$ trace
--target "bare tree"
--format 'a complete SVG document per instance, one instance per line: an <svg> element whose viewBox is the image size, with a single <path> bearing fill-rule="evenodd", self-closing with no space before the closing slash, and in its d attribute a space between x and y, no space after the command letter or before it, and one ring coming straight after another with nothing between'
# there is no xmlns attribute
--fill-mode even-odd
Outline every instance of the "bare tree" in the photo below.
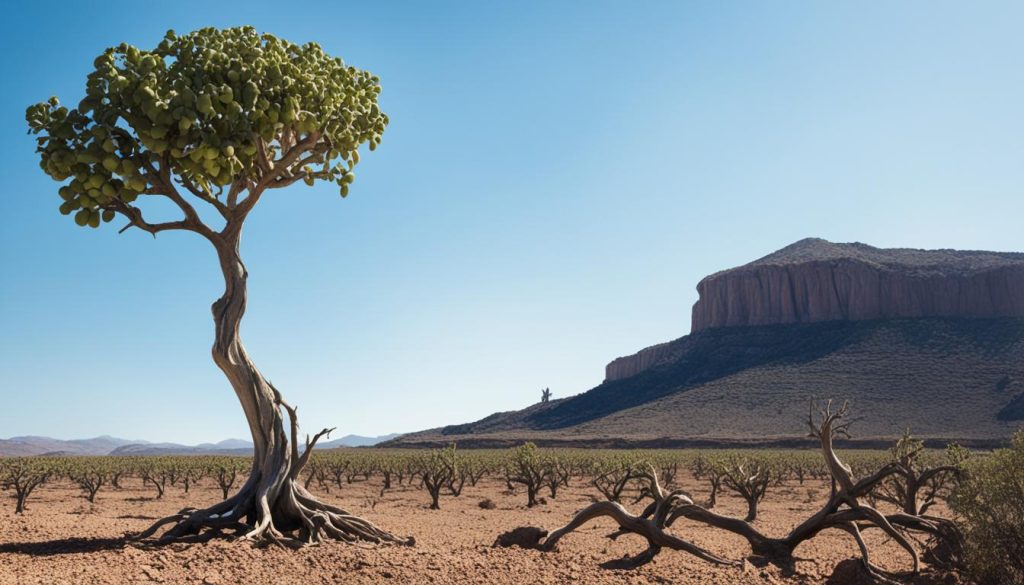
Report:
<svg viewBox="0 0 1024 585"><path fill-rule="evenodd" d="M711 509L717 505L717 495L720 490L722 481L722 472L721 467L717 465L707 456L702 455L695 458L691 465L691 472L695 479L704 479L708 481L710 489L708 501L706 502L705 507Z"/></svg>
<svg viewBox="0 0 1024 585"><path fill-rule="evenodd" d="M779 481L778 473L769 462L737 457L730 457L721 464L721 480L723 485L744 499L748 506L748 511L744 521L749 522L755 521L758 513L758 504L766 494L768 487Z"/></svg>
<svg viewBox="0 0 1024 585"><path fill-rule="evenodd" d="M506 480L508 485L520 484L526 487L528 499L527 507L533 507L538 503L537 494L544 485L549 473L549 468L545 463L534 443L527 442L519 447L513 449L506 471Z"/></svg>
<svg viewBox="0 0 1024 585"><path fill-rule="evenodd" d="M966 450L953 447L947 452L948 464L929 465L924 456L924 443L913 438L908 429L890 450L897 472L878 484L870 495L876 499L894 504L904 512L915 516L923 514L936 503L938 497L947 495L960 474L960 465L966 456Z"/></svg>
<svg viewBox="0 0 1024 585"><path fill-rule="evenodd" d="M452 445L443 449L435 450L426 455L420 462L420 472L421 484L428 492L431 497L430 509L435 510L440 509L439 501L441 489L451 486L458 473L458 462L455 445Z"/></svg>
<svg viewBox="0 0 1024 585"><path fill-rule="evenodd" d="M326 493L330 493L330 486L328 482L328 468L323 462L317 461L314 456L307 464L306 469L306 477L303 483L304 488L308 491L313 481L317 482L318 488L322 490Z"/></svg>
<svg viewBox="0 0 1024 585"><path fill-rule="evenodd" d="M27 501L29 497L36 488L45 483L55 475L55 469L46 461L36 458L10 458L8 459L0 459L0 487L4 490L13 490L16 499L15 514L23 514L27 507Z"/></svg>
<svg viewBox="0 0 1024 585"><path fill-rule="evenodd" d="M190 487L200 481L206 476L207 470L205 466L194 462L188 462L182 472L182 481L185 494L189 493Z"/></svg>
<svg viewBox="0 0 1024 585"><path fill-rule="evenodd" d="M218 487L221 489L224 501L228 498L230 491L236 484L239 474L243 473L248 469L243 461L235 458L226 457L218 460L215 466L214 474Z"/></svg>
<svg viewBox="0 0 1024 585"><path fill-rule="evenodd" d="M168 479L168 471L167 466L158 462L152 462L141 465L139 471L139 476L142 480L143 486L149 484L153 485L157 492L156 499L161 499L165 492Z"/></svg>
<svg viewBox="0 0 1024 585"><path fill-rule="evenodd" d="M343 479L347 477L347 472L352 463L344 459L336 458L331 460L328 466L328 471L334 480L337 487L340 488L344 487Z"/></svg>
<svg viewBox="0 0 1024 585"><path fill-rule="evenodd" d="M134 470L134 465L125 465L123 466L114 466L111 470L109 476L111 486L118 490L122 489L121 481L123 477L130 476Z"/></svg>
<svg viewBox="0 0 1024 585"><path fill-rule="evenodd" d="M465 473L468 480L471 486L475 487L481 479L491 471L490 465L478 458L467 458L461 462L460 469L460 473Z"/></svg>
<svg viewBox="0 0 1024 585"><path fill-rule="evenodd" d="M632 481L646 472L636 462L626 459L612 460L607 464L607 468L598 471L592 480L592 484L608 501L619 502Z"/></svg>
<svg viewBox="0 0 1024 585"><path fill-rule="evenodd" d="M82 468L73 470L69 476L72 481L77 484L83 492L83 496L91 503L93 503L98 492L109 480L106 470L99 466L95 467L87 466L83 466Z"/></svg>
<svg viewBox="0 0 1024 585"><path fill-rule="evenodd" d="M544 458L544 464L546 467L546 475L544 482L549 489L550 498L556 499L559 487L567 486L571 476L572 470L571 463L564 457L553 455Z"/></svg>

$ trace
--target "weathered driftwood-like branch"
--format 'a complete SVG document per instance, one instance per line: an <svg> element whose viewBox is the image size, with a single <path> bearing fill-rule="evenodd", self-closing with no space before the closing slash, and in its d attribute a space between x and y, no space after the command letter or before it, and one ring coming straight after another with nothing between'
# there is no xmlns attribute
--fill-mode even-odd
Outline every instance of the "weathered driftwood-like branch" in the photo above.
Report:
<svg viewBox="0 0 1024 585"><path fill-rule="evenodd" d="M670 511L677 503L692 504L692 500L681 489L667 493L661 488L656 470L651 467L649 471L632 470L631 477L643 479L647 482L644 489L654 500L642 516L633 516L621 504L611 501L597 502L583 510L565 526L548 534L544 530L524 531L519 532L539 536L548 535L543 543L533 543L535 547L545 551L555 550L560 539L589 521L601 517L610 517L619 524L620 530L610 536L614 538L622 534L631 533L643 536L648 541L648 547L643 553L616 563L615 567L636 567L650 562L664 548L683 551L715 564L730 565L740 565L739 561L722 558L696 545L665 530ZM530 543L516 542L521 546Z"/></svg>
<svg viewBox="0 0 1024 585"><path fill-rule="evenodd" d="M920 570L920 557L908 534L918 534L930 539L926 558L937 564L956 565L963 552L962 537L953 522L942 518L904 513L884 514L861 500L883 481L900 472L900 465L893 463L858 481L854 479L851 468L840 460L833 447L833 438L846 435L851 422L847 417L848 403L834 411L830 400L819 411L816 418L813 401L808 417L811 434L820 441L822 453L837 488L822 508L781 538L766 535L747 521L715 513L696 504L681 490L664 493L655 470L632 474L635 479L644 483L641 491L655 500L638 516L631 515L621 504L613 502L597 502L580 511L568 524L549 533L541 528L519 528L517 534L528 534L535 538L534 542L519 540L514 544L551 552L562 538L596 517L610 517L618 523L619 530L610 535L611 539L626 533L637 534L647 539L649 549L627 561L626 566L638 566L650 561L664 548L684 551L710 562L726 565L739 565L742 561L726 559L668 532L675 521L681 517L736 534L747 541L753 556L792 571L794 564L794 551L801 544L829 528L840 529L852 535L860 551L864 569L876 580L887 581L917 574ZM861 534L864 529L881 529L911 557L911 570L904 573L895 573L884 570L871 563L868 548Z"/></svg>

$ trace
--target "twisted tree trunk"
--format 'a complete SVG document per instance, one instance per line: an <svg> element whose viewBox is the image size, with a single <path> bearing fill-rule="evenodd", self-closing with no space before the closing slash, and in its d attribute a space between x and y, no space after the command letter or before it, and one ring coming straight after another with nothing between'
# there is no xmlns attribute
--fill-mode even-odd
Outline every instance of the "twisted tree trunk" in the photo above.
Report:
<svg viewBox="0 0 1024 585"><path fill-rule="evenodd" d="M278 502L281 492L287 487L289 471L293 464L284 427L280 398L249 357L240 339L240 324L247 305L247 271L238 252L238 238L217 247L218 256L225 281L225 293L211 306L216 330L212 354L215 362L231 383L246 416L254 446L253 469L239 494L253 500L247 514L255 516L256 526L254 532L267 529L273 518L273 506ZM296 527L279 516L279 530L289 530Z"/></svg>
<svg viewBox="0 0 1024 585"><path fill-rule="evenodd" d="M249 477L237 494L205 510L185 509L175 515L162 519L135 538L149 538L165 525L176 524L159 538L160 543L185 538L204 540L208 535L199 536L203 530L210 530L212 536L229 527L246 538L297 547L329 538L348 542L365 541L377 543L414 544L413 538L400 538L338 508L318 501L297 479L317 440L333 429L324 429L311 440L307 437L305 452L298 452L296 409L285 402L278 391L259 371L248 355L241 341L239 331L247 300L247 272L239 254L239 231L224 230L225 239L214 242L225 281L225 293L211 306L216 329L212 354L215 362L231 383L247 419L254 445L253 462ZM290 436L286 431L282 409L290 416Z"/></svg>

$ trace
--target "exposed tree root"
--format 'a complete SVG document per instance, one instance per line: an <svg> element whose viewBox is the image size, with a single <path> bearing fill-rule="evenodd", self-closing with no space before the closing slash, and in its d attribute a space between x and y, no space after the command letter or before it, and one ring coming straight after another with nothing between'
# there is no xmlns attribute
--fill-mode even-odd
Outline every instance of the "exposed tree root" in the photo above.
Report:
<svg viewBox="0 0 1024 585"><path fill-rule="evenodd" d="M841 422L847 411L847 404L834 413L829 402L821 411L818 420L810 412L808 421L814 437L820 440L823 453L836 487L828 502L817 512L781 538L767 536L746 521L718 514L695 504L681 489L666 494L661 487L654 469L637 477L646 484L643 490L655 500L638 516L631 515L620 503L597 502L580 511L568 524L551 532L542 543L538 537L532 547L544 551L554 551L560 539L595 518L611 517L620 527L608 537L614 538L627 533L639 534L647 540L649 548L639 555L605 565L619 568L640 566L649 562L664 548L684 551L715 564L739 566L743 561L726 559L667 532L676 520L682 517L739 535L748 541L753 559L774 564L791 573L795 568L794 550L802 543L829 528L840 529L852 535L859 549L864 570L876 581L891 583L919 574L922 561L909 535L921 535L927 538L925 559L944 568L958 567L963 554L963 539L955 525L947 519L906 513L884 514L860 500L881 482L899 470L891 464L870 476L855 482L850 468L839 459L832 446L832 437L845 434L849 422ZM902 573L890 572L871 563L869 550L862 536L862 530L880 529L907 553L911 562L910 570ZM541 535L545 530L534 527L532 534Z"/></svg>
<svg viewBox="0 0 1024 585"><path fill-rule="evenodd" d="M131 540L160 544L192 540L197 536L241 538L258 543L268 543L293 548L319 543L329 539L348 543L391 544L413 545L415 539L398 537L340 508L319 501L299 484L290 483L273 508L265 505L266 498L260 504L252 490L245 490L227 500L205 509L186 508L175 514L159 520L146 530L131 537ZM172 526L153 541L154 536L168 525Z"/></svg>
<svg viewBox="0 0 1024 585"><path fill-rule="evenodd" d="M655 498L655 503L648 507L649 514L642 516L633 516L620 503L608 501L595 502L577 514L567 525L550 533L542 543L537 542L535 548L546 551L554 550L561 538L595 518L610 517L618 523L620 528L612 537L627 533L634 533L642 536L648 541L648 548L638 555L606 564L610 568L638 567L648 563L664 548L684 551L712 563L739 566L740 562L722 558L692 543L665 531L669 512L676 503L692 504L692 500L680 490L665 494L660 487L656 471L652 467L650 472L637 475L651 482L650 492ZM510 535L521 532L537 536L546 533L543 529L523 527L505 534Z"/></svg>
<svg viewBox="0 0 1024 585"><path fill-rule="evenodd" d="M683 551L713 563L727 565L738 565L739 562L721 558L681 538L666 532L656 519L648 519L631 515L624 507L617 503L604 501L593 504L582 511L567 525L551 533L541 546L541 550L549 551L554 549L561 538L589 521L599 517L610 517L618 523L622 531L640 535L647 539L649 549L637 560L639 565L650 561L663 548Z"/></svg>
<svg viewBox="0 0 1024 585"><path fill-rule="evenodd" d="M298 477L319 438L328 434L329 428L322 431L311 440L307 437L305 451L300 455L297 449L297 431L296 412L276 394L276 403L287 411L291 419L291 450L283 436L275 449L268 452L254 469L246 483L237 494L206 509L185 508L178 513L159 520L142 533L131 536L131 540L161 544L193 539L198 536L242 538L261 544L267 543L292 548L315 544L328 540L336 540L348 543L389 544L413 545L415 539L398 537L340 508L320 501L304 488ZM168 524L172 526L154 540L150 539ZM233 534L225 535L224 530L232 530Z"/></svg>

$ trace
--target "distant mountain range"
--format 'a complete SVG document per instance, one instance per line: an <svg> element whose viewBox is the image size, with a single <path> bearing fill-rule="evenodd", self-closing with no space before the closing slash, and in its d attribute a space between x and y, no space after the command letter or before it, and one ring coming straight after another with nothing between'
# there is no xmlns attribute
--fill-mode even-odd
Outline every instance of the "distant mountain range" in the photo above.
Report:
<svg viewBox="0 0 1024 585"><path fill-rule="evenodd" d="M156 443L140 440L124 439L105 435L88 439L63 440L39 436L23 436L0 440L0 456L69 455L226 455L246 455L252 452L252 442L239 439L228 439L215 443L205 443L191 446L174 443ZM355 435L347 435L338 439L318 443L316 449L328 449L342 447L358 447L371 446L400 436L396 433L377 437L370 437Z"/></svg>

